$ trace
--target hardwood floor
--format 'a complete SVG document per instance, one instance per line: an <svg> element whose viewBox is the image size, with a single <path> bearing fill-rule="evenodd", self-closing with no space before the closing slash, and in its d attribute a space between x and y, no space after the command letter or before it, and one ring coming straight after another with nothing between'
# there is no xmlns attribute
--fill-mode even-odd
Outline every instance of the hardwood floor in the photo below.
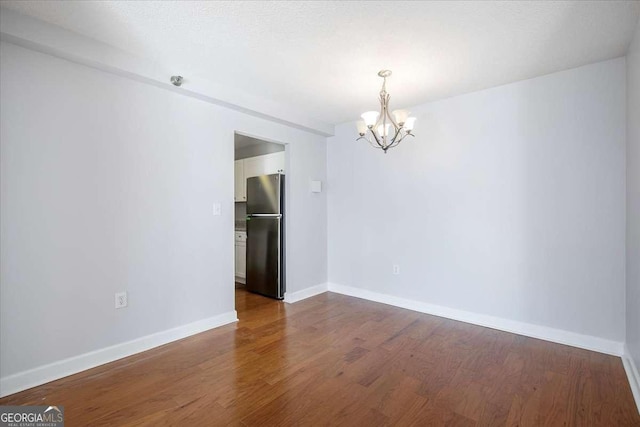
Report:
<svg viewBox="0 0 640 427"><path fill-rule="evenodd" d="M640 426L640 419L620 359L609 356L330 293L324 294L290 305L236 289L236 302L240 321L100 367L1 399L0 404L45 404L65 406L66 426L105 425L193 425L300 426L334 425L365 426L387 425L450 426Z"/></svg>

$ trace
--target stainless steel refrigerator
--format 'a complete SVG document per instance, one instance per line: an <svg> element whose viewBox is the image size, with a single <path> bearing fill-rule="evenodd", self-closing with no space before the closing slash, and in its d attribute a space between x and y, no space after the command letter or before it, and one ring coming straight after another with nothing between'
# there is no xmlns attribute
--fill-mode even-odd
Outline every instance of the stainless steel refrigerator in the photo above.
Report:
<svg viewBox="0 0 640 427"><path fill-rule="evenodd" d="M283 300L285 291L284 226L284 184L285 176L281 174L273 174L247 178L247 212L246 287L248 291Z"/></svg>

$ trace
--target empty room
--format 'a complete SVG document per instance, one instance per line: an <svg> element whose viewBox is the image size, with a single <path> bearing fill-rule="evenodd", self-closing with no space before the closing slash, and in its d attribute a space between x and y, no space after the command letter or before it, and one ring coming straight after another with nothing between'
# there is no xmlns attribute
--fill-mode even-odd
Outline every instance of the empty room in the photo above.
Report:
<svg viewBox="0 0 640 427"><path fill-rule="evenodd" d="M0 427L129 426L640 426L640 1L146 1L0 0Z"/></svg>

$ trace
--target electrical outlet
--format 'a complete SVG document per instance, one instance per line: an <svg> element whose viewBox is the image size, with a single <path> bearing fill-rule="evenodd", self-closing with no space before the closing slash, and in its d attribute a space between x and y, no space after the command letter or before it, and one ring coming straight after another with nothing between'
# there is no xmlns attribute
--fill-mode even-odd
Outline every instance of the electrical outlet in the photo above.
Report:
<svg viewBox="0 0 640 427"><path fill-rule="evenodd" d="M399 275L400 273L400 266L396 264L394 264L393 267L393 274L395 275Z"/></svg>
<svg viewBox="0 0 640 427"><path fill-rule="evenodd" d="M221 214L221 204L217 202L213 204L213 215L216 216L220 216Z"/></svg>
<svg viewBox="0 0 640 427"><path fill-rule="evenodd" d="M123 308L127 307L128 303L127 292L117 292L119 293L115 293L115 307L116 309Z"/></svg>

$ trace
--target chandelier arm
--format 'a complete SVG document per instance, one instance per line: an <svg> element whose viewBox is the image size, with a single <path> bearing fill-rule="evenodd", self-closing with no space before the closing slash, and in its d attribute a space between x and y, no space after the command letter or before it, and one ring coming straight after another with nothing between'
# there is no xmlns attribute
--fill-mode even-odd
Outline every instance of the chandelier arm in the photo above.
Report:
<svg viewBox="0 0 640 427"><path fill-rule="evenodd" d="M389 112L390 98L390 94L386 94L385 105L385 141L389 141L389 137L390 137L389 133L386 131L387 125L387 118L390 122L391 125L392 123L394 132L398 131L397 130L397 126L395 122L391 116ZM390 143L385 143L385 144L388 148L393 142L395 138L395 134L393 140L392 138Z"/></svg>
<svg viewBox="0 0 640 427"><path fill-rule="evenodd" d="M416 136L410 133L405 133L401 139L398 143L406 138L407 135L408 137L408 135L413 137Z"/></svg>
<svg viewBox="0 0 640 427"><path fill-rule="evenodd" d="M372 141L370 137L364 138L366 137L360 137L363 138L371 145L371 147L378 149L379 149L383 148L376 142Z"/></svg>
<svg viewBox="0 0 640 427"><path fill-rule="evenodd" d="M395 134L392 140L390 145L393 145L395 142L396 144L402 140L404 136L402 135L401 134L402 128L396 127L395 128ZM399 135L401 137L398 139ZM396 142L397 139L397 142Z"/></svg>
<svg viewBox="0 0 640 427"><path fill-rule="evenodd" d="M368 141L371 146L372 147L378 149L383 149L382 147L376 144L375 145L373 141L368 140Z"/></svg>
<svg viewBox="0 0 640 427"><path fill-rule="evenodd" d="M398 146L400 141L398 141L388 146L390 147L387 148L393 148L397 146L397 144Z"/></svg>
<svg viewBox="0 0 640 427"><path fill-rule="evenodd" d="M380 94L380 112L378 118L376 122L372 128L374 132L380 124L380 123L384 116L386 109L385 111L384 102L384 96L382 92Z"/></svg>
<svg viewBox="0 0 640 427"><path fill-rule="evenodd" d="M395 147L400 144L400 143L404 138L405 135L401 135L399 138L394 140L392 144L391 144L389 148Z"/></svg>
<svg viewBox="0 0 640 427"><path fill-rule="evenodd" d="M369 143L372 147L377 149L381 149L382 148L378 145L374 144L374 142L369 138L364 136L360 136L360 137L355 140L358 141L363 139Z"/></svg>
<svg viewBox="0 0 640 427"><path fill-rule="evenodd" d="M382 132L381 137L382 141L382 145L386 152L386 148L388 145L388 136L386 118L386 105L384 108L385 113L383 117L382 124Z"/></svg>
<svg viewBox="0 0 640 427"><path fill-rule="evenodd" d="M387 95L386 110L386 114L390 121L393 125L396 130L396 131L402 128L398 125L392 116L389 111L390 95Z"/></svg>
<svg viewBox="0 0 640 427"><path fill-rule="evenodd" d="M373 136L375 140L375 141L380 148L383 148L383 144L381 144L379 139L376 133L372 130L370 130L370 131Z"/></svg>
<svg viewBox="0 0 640 427"><path fill-rule="evenodd" d="M416 136L411 133L405 132L397 142L396 142L394 146L397 146L402 141L407 137L405 136L410 136L414 137Z"/></svg>

